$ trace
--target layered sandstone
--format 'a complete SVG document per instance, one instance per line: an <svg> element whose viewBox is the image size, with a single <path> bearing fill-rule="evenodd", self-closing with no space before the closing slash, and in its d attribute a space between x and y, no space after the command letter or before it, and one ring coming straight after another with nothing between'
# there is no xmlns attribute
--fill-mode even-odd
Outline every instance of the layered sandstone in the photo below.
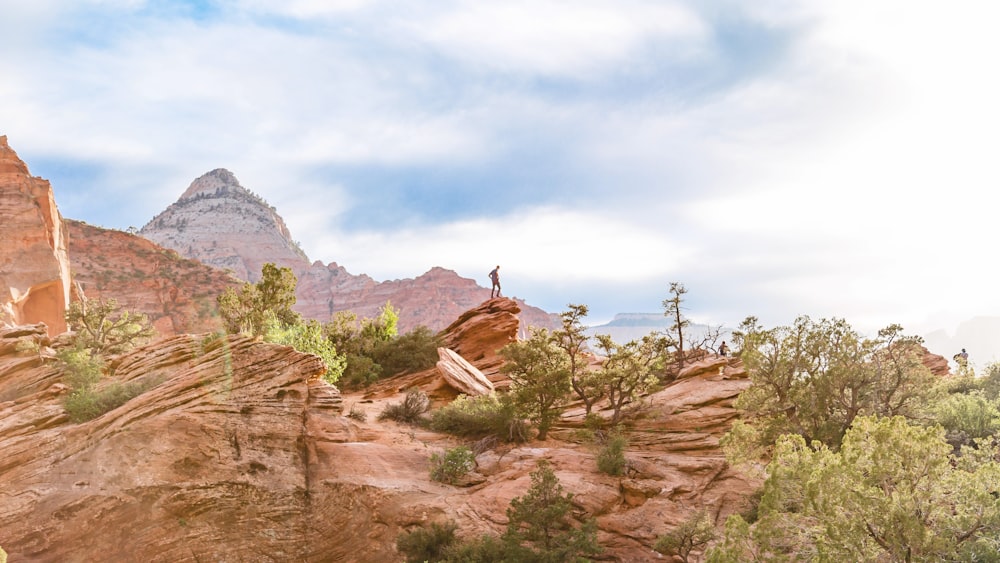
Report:
<svg viewBox="0 0 1000 563"><path fill-rule="evenodd" d="M221 270L207 266L197 261L185 258L142 237L120 231L106 229L67 219L66 223L70 236L69 254L74 272L74 280L89 299L116 299L123 307L146 315L161 336L215 331L222 327L215 300L228 288L242 283Z"/></svg>
<svg viewBox="0 0 1000 563"><path fill-rule="evenodd" d="M0 136L0 216L2 223L0 234L0 323L15 324L45 323L51 336L66 331L64 314L71 298L71 280L65 229L49 181L31 175L26 165L9 146L6 136Z"/></svg>
<svg viewBox="0 0 1000 563"><path fill-rule="evenodd" d="M156 342L111 362L116 380L148 382L150 390L89 423L70 424L60 403L66 392L59 367L52 361L52 343L40 326L0 330L0 528L12 560L54 561L131 560L168 561L401 561L394 544L400 533L433 521L456 520L463 538L504 529L510 499L525 494L539 459L549 460L565 490L573 492L576 514L596 518L605 559L619 561L642 561L657 558L649 546L697 509L705 507L720 525L758 484L726 466L717 441L735 414L731 402L747 383L739 364L706 356L687 377L642 400L630 431L627 476L613 477L596 472L597 446L579 433L583 418L579 408L568 412L544 442L498 446L477 455L477 478L458 488L429 480L430 455L460 443L448 436L376 419L384 405L402 400L402 393L384 385L381 395L343 394L319 379L323 369L319 358L240 337L179 336ZM482 334L489 325L474 318L485 315L500 321L512 312L508 303L495 303L459 323L450 343L473 356L509 338L511 328L504 319L497 338ZM349 407L368 416L343 416Z"/></svg>

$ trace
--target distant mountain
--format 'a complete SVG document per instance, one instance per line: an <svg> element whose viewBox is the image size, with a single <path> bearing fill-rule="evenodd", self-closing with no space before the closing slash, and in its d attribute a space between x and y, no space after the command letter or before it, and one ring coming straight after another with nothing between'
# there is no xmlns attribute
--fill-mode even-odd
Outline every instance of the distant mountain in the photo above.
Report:
<svg viewBox="0 0 1000 563"><path fill-rule="evenodd" d="M639 339L651 332L668 332L673 321L662 313L619 313L608 323L588 327L585 333L591 336L602 334L609 334L615 342L621 343ZM709 331L715 328L707 325L692 323L687 329L685 341L701 341ZM731 338L731 331L727 330L721 333L716 345Z"/></svg>
<svg viewBox="0 0 1000 563"><path fill-rule="evenodd" d="M298 272L309 268L309 259L292 239L289 230L275 209L258 196L245 189L230 171L223 169L215 169L194 180L180 198L139 230L139 234L163 247L175 250L183 256L225 270L230 270L237 278L254 282L259 281L263 264L270 262L289 267Z"/></svg>
<svg viewBox="0 0 1000 563"><path fill-rule="evenodd" d="M287 226L275 208L242 186L232 173L224 169L216 169L194 180L175 203L159 214L139 231L140 235L183 256L230 272L238 278L254 282L259 281L262 264L269 263L291 268L298 278L296 310L308 318L327 321L335 312L349 310L361 317L373 317L387 301L400 311L399 328L403 333L421 324L437 331L445 328L461 314L487 300L490 292L473 281L445 268L434 267L416 278L378 282L364 274L354 275L338 264L312 263L293 239ZM558 317L515 298L521 308L520 318L523 327L534 326L549 328L556 326Z"/></svg>
<svg viewBox="0 0 1000 563"><path fill-rule="evenodd" d="M949 360L964 347L970 355L969 360L979 373L987 364L1000 360L1000 317L992 316L978 316L960 323L953 332L940 329L924 335L925 345L930 351L945 356Z"/></svg>

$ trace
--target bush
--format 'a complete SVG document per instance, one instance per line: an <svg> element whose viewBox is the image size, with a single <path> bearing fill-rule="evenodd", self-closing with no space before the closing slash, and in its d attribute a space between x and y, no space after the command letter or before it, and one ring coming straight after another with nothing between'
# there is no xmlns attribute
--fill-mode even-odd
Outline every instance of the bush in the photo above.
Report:
<svg viewBox="0 0 1000 563"><path fill-rule="evenodd" d="M624 454L625 449L627 445L627 438L619 432L615 430L607 439L597 456L597 464L600 471L606 474L614 476L619 476L623 474L627 464Z"/></svg>
<svg viewBox="0 0 1000 563"><path fill-rule="evenodd" d="M71 422L78 423L93 419L120 406L158 384L161 380L153 379L139 380L126 383L110 382L101 389L97 389L105 364L103 358L86 348L73 348L60 351L57 357L63 363L65 371L65 381L70 390L63 403Z"/></svg>
<svg viewBox="0 0 1000 563"><path fill-rule="evenodd" d="M459 436L479 438L493 435L502 440L513 442L523 442L528 440L528 428L523 419L519 416L513 403L505 396L500 396L494 394L471 397L462 395L448 405L432 413L430 425L434 430Z"/></svg>
<svg viewBox="0 0 1000 563"><path fill-rule="evenodd" d="M418 389L410 389L406 394L402 403L397 403L388 405L379 416L379 420L390 419L398 422L407 423L414 423L418 421L423 413L429 409L429 400L426 394L422 391Z"/></svg>
<svg viewBox="0 0 1000 563"><path fill-rule="evenodd" d="M456 536L457 524L450 521L443 524L433 523L428 527L420 528L408 533L401 534L397 539L397 548L406 558L407 563L418 563L442 561L446 549L456 543Z"/></svg>
<svg viewBox="0 0 1000 563"><path fill-rule="evenodd" d="M436 365L438 358L437 348L441 346L440 338L425 326L419 326L409 332L393 339L377 343L372 353L372 360L381 367L381 376L391 376L406 373L413 373L432 368Z"/></svg>
<svg viewBox="0 0 1000 563"><path fill-rule="evenodd" d="M995 402L987 400L981 392L973 392L969 394L958 394L949 396L935 408L936 420L947 432L948 441L954 446L959 446L972 443L975 439L991 436L1000 430L1000 413Z"/></svg>
<svg viewBox="0 0 1000 563"><path fill-rule="evenodd" d="M265 324L265 340L269 342L291 346L297 351L316 355L322 359L327 369L323 376L324 380L334 385L345 371L345 358L339 354L331 341L324 334L322 325L318 321L312 320L296 322L289 324L279 321L273 314L268 314Z"/></svg>
<svg viewBox="0 0 1000 563"><path fill-rule="evenodd" d="M451 484L455 484L459 479L475 467L475 458L473 453L468 447L460 446L446 450L443 454L434 453L431 457L431 480Z"/></svg>
<svg viewBox="0 0 1000 563"><path fill-rule="evenodd" d="M692 552L704 549L716 536L715 530L712 521L703 509L693 514L674 529L660 537L653 547L657 552L680 557L683 562L687 563Z"/></svg>

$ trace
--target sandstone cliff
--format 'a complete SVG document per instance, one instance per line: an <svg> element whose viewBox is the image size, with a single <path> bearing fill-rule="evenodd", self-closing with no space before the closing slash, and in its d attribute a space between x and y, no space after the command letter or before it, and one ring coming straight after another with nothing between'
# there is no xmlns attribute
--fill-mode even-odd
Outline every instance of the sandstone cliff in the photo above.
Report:
<svg viewBox="0 0 1000 563"><path fill-rule="evenodd" d="M31 176L26 165L9 146L6 136L0 136L0 235L0 324L45 323L51 335L66 331L64 312L71 298L71 282L65 229L49 181Z"/></svg>
<svg viewBox="0 0 1000 563"><path fill-rule="evenodd" d="M166 336L187 333L208 332L222 328L215 299L227 288L237 286L240 282L224 272L190 259L183 258L173 251L165 249L144 238L120 231L104 229L68 219L66 223L70 234L69 254L74 272L73 278L88 298L114 298L127 309L146 314L159 334Z"/></svg>
<svg viewBox="0 0 1000 563"><path fill-rule="evenodd" d="M481 482L465 488L445 485L429 480L429 456L459 443L452 437L376 419L383 406L403 396L389 384L376 393L342 395L318 378L323 368L318 358L240 337L217 338L186 335L165 339L122 356L112 363L115 378L126 381L146 380L154 386L144 394L90 422L70 425L60 402L66 391L43 329L29 326L0 331L0 529L12 561L344 561L373 562L402 561L394 546L398 533L432 521L456 519L464 537L503 529L510 500L525 493L538 460L549 460L566 490L573 492L576 513L596 517L606 559L639 562L659 558L649 549L655 539L701 507L707 507L717 523L744 506L744 499L758 484L729 469L718 450L718 439L736 415L731 403L747 383L739 364L711 356L686 369L685 377L644 399L632 424L628 475L615 478L596 472L596 447L579 433L583 409L570 410L547 441L491 448L476 456ZM512 303L502 299L461 320L448 342L487 371L495 345L511 338ZM502 321L497 335L483 316ZM348 410L367 414L365 421L344 415ZM428 375L427 386L441 385Z"/></svg>

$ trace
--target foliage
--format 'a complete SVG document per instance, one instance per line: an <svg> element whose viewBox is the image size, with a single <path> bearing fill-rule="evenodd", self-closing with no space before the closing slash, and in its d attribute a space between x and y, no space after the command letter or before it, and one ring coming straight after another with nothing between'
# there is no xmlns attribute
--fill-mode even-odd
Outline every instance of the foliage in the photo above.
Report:
<svg viewBox="0 0 1000 563"><path fill-rule="evenodd" d="M69 329L75 332L74 341L76 345L93 350L99 354L119 354L151 338L155 331L145 315L121 309L117 301L113 298L108 300L83 298L79 301L71 303L65 314L65 318Z"/></svg>
<svg viewBox="0 0 1000 563"><path fill-rule="evenodd" d="M390 302L386 302L375 319L366 318L359 321L355 313L348 311L342 311L335 314L332 320L324 325L324 332L336 349L346 356L346 364L341 382L350 387L365 386L378 380L385 373L394 373L383 369L379 362L379 358L390 358L392 362L404 362L405 351L398 351L386 345L397 337L398 311L393 308Z"/></svg>
<svg viewBox="0 0 1000 563"><path fill-rule="evenodd" d="M623 475L627 464L624 454L626 448L628 444L627 438L620 432L616 430L609 435L598 453L596 460L599 471L606 474L614 476L619 476Z"/></svg>
<svg viewBox="0 0 1000 563"><path fill-rule="evenodd" d="M327 369L323 376L324 380L332 384L336 383L345 370L345 358L338 354L333 344L325 337L322 326L319 322L314 320L302 321L291 324L284 324L272 315L268 314L265 323L265 341L290 346L300 352L314 354L322 359Z"/></svg>
<svg viewBox="0 0 1000 563"><path fill-rule="evenodd" d="M744 420L756 427L759 445L771 445L783 433L799 434L807 441L817 440L836 448L855 418L860 415L903 416L913 419L926 419L928 402L935 392L935 378L921 362L922 349L919 337L904 337L898 324L882 329L874 339L864 339L841 319L813 321L808 317L797 318L793 326L764 330L754 317L749 317L734 334L734 340L738 342L745 368L753 384L742 393L737 403Z"/></svg>
<svg viewBox="0 0 1000 563"><path fill-rule="evenodd" d="M439 358L437 350L441 345L441 338L425 326L418 326L409 332L381 342L377 343L372 351L372 360L380 366L383 376L391 376L406 373L412 373L434 368Z"/></svg>
<svg viewBox="0 0 1000 563"><path fill-rule="evenodd" d="M432 412L430 426L434 430L459 436L479 438L490 436L509 442L523 442L528 440L528 429L509 395L493 394L472 397L461 395L449 404Z"/></svg>
<svg viewBox="0 0 1000 563"><path fill-rule="evenodd" d="M475 457L472 451L466 446L458 446L447 450L443 454L435 453L431 455L431 479L437 481L450 484L454 484L463 476L475 467Z"/></svg>
<svg viewBox="0 0 1000 563"><path fill-rule="evenodd" d="M687 563L690 559L692 552L703 550L711 542L715 539L716 535L714 524L706 511L702 509L694 513L669 532L659 538L653 547L655 551L668 555L674 555L680 557L683 562Z"/></svg>
<svg viewBox="0 0 1000 563"><path fill-rule="evenodd" d="M679 282L671 282L669 290L671 297L663 300L662 305L664 308L664 315L672 320L672 324L669 328L670 332L670 343L676 350L677 369L683 368L685 357L684 347L685 341L684 333L691 321L684 317L682 304L684 300L683 297L688 291L683 284Z"/></svg>
<svg viewBox="0 0 1000 563"><path fill-rule="evenodd" d="M360 422L365 422L367 419L367 415L364 410L360 408L357 404L353 404L351 408L347 415L347 417Z"/></svg>
<svg viewBox="0 0 1000 563"><path fill-rule="evenodd" d="M291 269L287 267L279 268L272 263L265 263L262 268L262 279L255 284L244 283L238 291L233 288L227 288L224 293L217 298L219 309L226 331L232 334L242 333L254 336L263 336L266 331L266 322L269 314L273 315L282 325L296 325L301 317L290 308L296 303L295 291L298 282Z"/></svg>
<svg viewBox="0 0 1000 563"><path fill-rule="evenodd" d="M815 441L810 449L799 435L785 435L777 443L759 509L759 520L752 527L735 514L727 522L725 540L709 551L708 562L757 560L932 561L974 560L971 555L997 547L996 538L1000 537L1000 501L995 497L1000 488L1000 464L996 449L980 444L980 451L964 450L961 457L951 456L941 428L911 425L901 416L887 418L859 416L845 435L839 452Z"/></svg>
<svg viewBox="0 0 1000 563"><path fill-rule="evenodd" d="M592 518L577 528L570 521L572 493L563 493L563 489L550 465L544 460L540 460L536 470L530 474L531 484L525 496L513 498L507 511L508 527L504 537L505 544L529 548L536 561L571 561L583 556L597 554L600 549L596 541L596 525Z"/></svg>
<svg viewBox="0 0 1000 563"><path fill-rule="evenodd" d="M587 368L587 363L584 353L589 338L585 333L586 327L582 325L582 320L588 313L588 306L580 304L568 304L569 310L560 314L561 322L561 328L552 332L552 336L556 344L567 356L570 382L573 391L583 403L587 415L591 414L594 403L600 398L601 388L591 372Z"/></svg>
<svg viewBox="0 0 1000 563"><path fill-rule="evenodd" d="M530 339L513 342L503 347L499 352L505 363L501 369L511 380L511 395L514 402L527 418L537 426L539 440L545 440L551 425L560 417L561 407L570 389L570 378L569 363L565 353L556 344L546 329L533 330Z"/></svg>
<svg viewBox="0 0 1000 563"><path fill-rule="evenodd" d="M405 395L402 403L394 403L386 406L384 410L379 414L378 419L383 420L388 419L403 423L414 423L420 420L421 416L429 409L430 402L426 394L422 391L416 388L411 388Z"/></svg>
<svg viewBox="0 0 1000 563"><path fill-rule="evenodd" d="M112 381L99 388L102 373L105 367L103 357L87 348L76 347L62 350L56 355L64 366L66 383L69 387L69 392L63 403L71 422L79 423L91 420L120 406L159 383L157 379L149 379L124 383L116 381Z"/></svg>
<svg viewBox="0 0 1000 563"><path fill-rule="evenodd" d="M965 394L952 394L934 406L935 419L945 430L948 441L954 446L970 445L977 439L992 436L1000 430L1000 411L996 401L989 401L980 390Z"/></svg>
<svg viewBox="0 0 1000 563"><path fill-rule="evenodd" d="M668 343L666 339L650 334L637 341L633 340L623 345L616 344L609 335L596 335L598 343L606 358L598 377L613 411L611 424L617 424L621 420L623 407L657 384L656 371L661 368Z"/></svg>
<svg viewBox="0 0 1000 563"><path fill-rule="evenodd" d="M397 539L397 548L406 558L406 563L417 563L442 561L448 548L457 542L456 532L458 525L452 521L443 523L432 522L429 527L423 527L400 535Z"/></svg>

